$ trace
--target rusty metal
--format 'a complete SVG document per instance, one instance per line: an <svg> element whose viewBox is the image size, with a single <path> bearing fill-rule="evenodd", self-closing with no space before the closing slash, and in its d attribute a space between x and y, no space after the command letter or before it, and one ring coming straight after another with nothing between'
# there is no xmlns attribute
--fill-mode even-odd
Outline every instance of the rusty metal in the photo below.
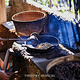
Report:
<svg viewBox="0 0 80 80"><path fill-rule="evenodd" d="M17 34L21 36L30 36L31 33L35 32L39 34L42 30L44 26L45 22L45 13L38 11L23 11L25 12L21 12L16 14L12 16L12 19L14 23L16 30Z"/></svg>

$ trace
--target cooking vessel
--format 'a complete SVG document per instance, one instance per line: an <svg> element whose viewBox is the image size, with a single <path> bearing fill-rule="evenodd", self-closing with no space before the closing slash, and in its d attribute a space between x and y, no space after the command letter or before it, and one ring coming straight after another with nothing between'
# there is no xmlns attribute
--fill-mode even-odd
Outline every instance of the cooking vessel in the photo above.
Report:
<svg viewBox="0 0 80 80"><path fill-rule="evenodd" d="M40 52L38 53L48 52L48 51L52 49L50 48L53 48L57 46L58 46L59 42L59 41L56 37L49 35L38 35L38 44L36 45L40 45L41 43L45 43L46 42L51 44L52 46L49 47L45 49L38 49L34 48L37 46L34 47L30 46L28 46L29 43L27 43L26 47L27 46L27 51L30 52L36 52L34 53L38 52L36 53Z"/></svg>
<svg viewBox="0 0 80 80"><path fill-rule="evenodd" d="M21 36L30 36L31 33L36 32L38 34L41 32L45 24L45 13L40 11L23 11L25 12L21 12L13 15L12 18L14 24L16 29L17 34Z"/></svg>
<svg viewBox="0 0 80 80"><path fill-rule="evenodd" d="M48 64L46 68L46 72L48 75L50 70L53 66L58 65L65 62L74 61L80 61L80 53L78 53L74 55L70 55L58 58L55 59ZM51 78L50 76L51 80L53 80L52 76ZM54 75L53 77L55 77Z"/></svg>

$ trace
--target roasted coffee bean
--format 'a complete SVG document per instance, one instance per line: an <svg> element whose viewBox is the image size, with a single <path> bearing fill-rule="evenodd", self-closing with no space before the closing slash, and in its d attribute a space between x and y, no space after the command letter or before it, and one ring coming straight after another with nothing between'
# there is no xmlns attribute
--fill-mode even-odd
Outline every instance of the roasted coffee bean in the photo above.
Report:
<svg viewBox="0 0 80 80"><path fill-rule="evenodd" d="M49 71L49 74L54 74L56 76L52 78L55 80L80 80L80 61L71 61L69 62L64 63L57 65L53 66Z"/></svg>

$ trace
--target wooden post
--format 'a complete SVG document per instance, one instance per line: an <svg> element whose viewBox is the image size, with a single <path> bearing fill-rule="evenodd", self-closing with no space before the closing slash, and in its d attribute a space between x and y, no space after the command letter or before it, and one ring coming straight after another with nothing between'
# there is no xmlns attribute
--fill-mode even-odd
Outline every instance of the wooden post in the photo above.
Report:
<svg viewBox="0 0 80 80"><path fill-rule="evenodd" d="M6 16L5 5L5 1L4 0L0 0L0 37L6 37L5 29L1 24L4 22L6 22ZM0 50L5 50L6 48L6 42L4 42L4 45L1 45L0 43Z"/></svg>
<svg viewBox="0 0 80 80"><path fill-rule="evenodd" d="M52 2L53 1L49 0L49 7L52 8Z"/></svg>
<svg viewBox="0 0 80 80"><path fill-rule="evenodd" d="M0 27L2 23L5 22L6 22L6 16L5 5L5 1L4 0L0 0Z"/></svg>

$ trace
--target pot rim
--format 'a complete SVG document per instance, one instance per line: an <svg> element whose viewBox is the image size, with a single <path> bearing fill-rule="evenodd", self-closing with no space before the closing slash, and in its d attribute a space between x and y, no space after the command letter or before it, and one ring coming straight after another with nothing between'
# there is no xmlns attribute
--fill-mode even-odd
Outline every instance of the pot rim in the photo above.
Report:
<svg viewBox="0 0 80 80"><path fill-rule="evenodd" d="M21 22L30 22L40 20L45 18L46 14L44 12L38 11L25 11L17 13L12 16L12 21ZM34 20L29 21L25 21L15 20L13 17L17 15L22 13L26 13L27 12L38 12L43 14L44 16L42 18Z"/></svg>
<svg viewBox="0 0 80 80"><path fill-rule="evenodd" d="M63 62L66 63L64 62L75 61L80 61L80 53L78 53L76 54L64 56L57 58L56 58L49 63L46 68L46 73L48 74L50 73L48 73L51 68L56 65L62 64Z"/></svg>

